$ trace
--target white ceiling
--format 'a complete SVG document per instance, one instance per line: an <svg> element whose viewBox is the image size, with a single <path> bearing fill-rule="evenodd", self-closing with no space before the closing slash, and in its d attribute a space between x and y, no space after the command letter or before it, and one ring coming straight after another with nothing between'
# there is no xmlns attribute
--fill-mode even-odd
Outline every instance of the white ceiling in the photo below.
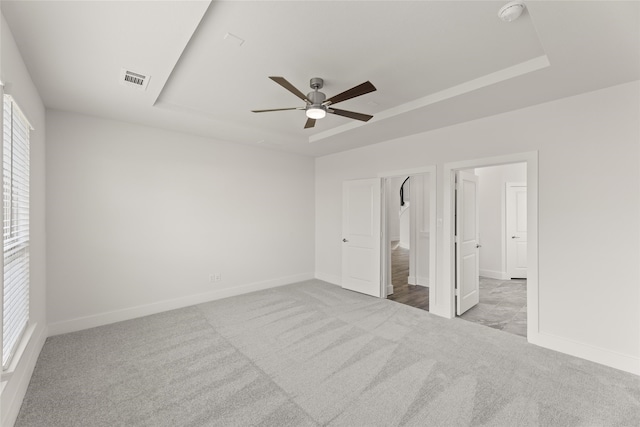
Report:
<svg viewBox="0 0 640 427"><path fill-rule="evenodd" d="M527 11L516 22L504 23L495 16L503 1L174 1L2 1L2 10L46 106L202 135L232 142L261 146L313 156L324 155L495 114L640 78L640 2L603 1L527 1ZM303 102L267 78L282 75L303 92L308 93L310 77L325 78L324 92L330 97L369 79L378 91L338 104L338 108L375 115L368 124L333 115L318 121L314 129L302 129L306 119L302 110L254 114L249 110L304 106ZM122 66L151 76L149 87L143 92L118 83Z"/></svg>

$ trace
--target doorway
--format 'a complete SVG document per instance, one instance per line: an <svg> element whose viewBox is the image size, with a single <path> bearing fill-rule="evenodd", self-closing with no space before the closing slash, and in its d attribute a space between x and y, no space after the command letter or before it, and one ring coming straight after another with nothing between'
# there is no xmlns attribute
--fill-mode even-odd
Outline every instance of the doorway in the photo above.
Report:
<svg viewBox="0 0 640 427"><path fill-rule="evenodd" d="M434 230L435 216L435 177L431 170L427 172L385 176L383 184L382 224L383 236L382 241L383 295L393 301L428 311L430 302L435 297L429 285L435 281L435 242L430 233Z"/></svg>
<svg viewBox="0 0 640 427"><path fill-rule="evenodd" d="M526 278L527 266L526 163L511 164L462 170L458 172L457 205L456 216L463 215L455 222L462 232L471 227L463 238L458 237L456 251L461 253L456 257L456 262L462 262L463 266L457 266L456 284L463 292L457 292L457 315L462 319L525 337L527 330ZM465 291L466 287L477 291L476 299L469 303ZM461 202L475 206L458 206ZM471 182L476 188L467 189ZM465 219L464 215L476 215ZM472 268L463 264L472 263ZM468 279L467 274L475 276ZM469 242L473 245L470 249Z"/></svg>

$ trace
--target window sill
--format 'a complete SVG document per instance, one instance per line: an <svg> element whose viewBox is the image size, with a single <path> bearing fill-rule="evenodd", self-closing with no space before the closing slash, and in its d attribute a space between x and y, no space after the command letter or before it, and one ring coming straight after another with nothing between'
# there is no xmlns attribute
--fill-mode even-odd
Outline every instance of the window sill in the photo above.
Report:
<svg viewBox="0 0 640 427"><path fill-rule="evenodd" d="M28 326L13 357L11 362L7 368L8 369L3 370L0 377L0 381L2 382L2 388L4 388L4 384L9 381L11 377L15 371L27 347L33 336L36 329L37 324L35 323Z"/></svg>

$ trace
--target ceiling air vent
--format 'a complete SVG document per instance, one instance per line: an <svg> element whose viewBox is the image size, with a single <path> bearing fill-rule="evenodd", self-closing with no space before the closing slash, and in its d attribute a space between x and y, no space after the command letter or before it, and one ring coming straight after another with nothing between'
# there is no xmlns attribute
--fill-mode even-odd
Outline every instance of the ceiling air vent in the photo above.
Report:
<svg viewBox="0 0 640 427"><path fill-rule="evenodd" d="M131 86L137 88L141 90L146 90L150 77L146 75L122 68L120 75L120 81L122 85Z"/></svg>

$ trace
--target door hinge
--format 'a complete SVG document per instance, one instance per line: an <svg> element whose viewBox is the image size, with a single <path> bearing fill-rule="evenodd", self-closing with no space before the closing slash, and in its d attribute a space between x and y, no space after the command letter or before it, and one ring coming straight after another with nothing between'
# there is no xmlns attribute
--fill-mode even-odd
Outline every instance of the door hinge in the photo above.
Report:
<svg viewBox="0 0 640 427"><path fill-rule="evenodd" d="M456 288L455 289L454 295L457 297L459 297L459 290L460 289Z"/></svg>

